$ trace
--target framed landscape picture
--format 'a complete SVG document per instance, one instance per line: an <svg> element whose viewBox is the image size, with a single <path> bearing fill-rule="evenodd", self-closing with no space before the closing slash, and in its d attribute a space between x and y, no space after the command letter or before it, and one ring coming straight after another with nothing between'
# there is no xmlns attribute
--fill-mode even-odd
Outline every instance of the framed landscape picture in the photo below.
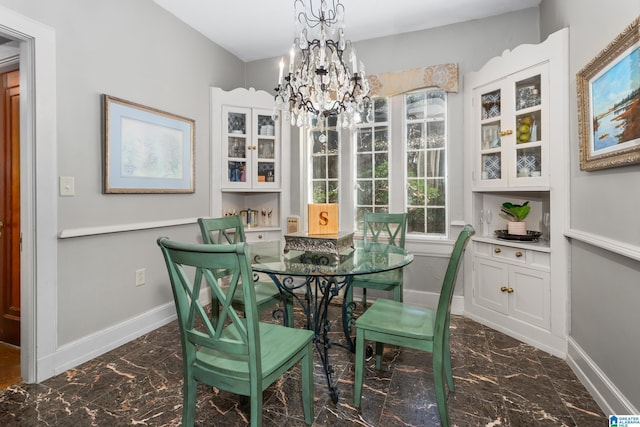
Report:
<svg viewBox="0 0 640 427"><path fill-rule="evenodd" d="M636 19L607 47L576 75L577 85L580 149L580 169L585 170L594 170L640 163L640 59L639 52L640 46L639 19Z"/></svg>
<svg viewBox="0 0 640 427"><path fill-rule="evenodd" d="M195 124L194 120L183 117L107 95L102 95L103 111L104 169L104 193L194 193L194 142Z"/></svg>

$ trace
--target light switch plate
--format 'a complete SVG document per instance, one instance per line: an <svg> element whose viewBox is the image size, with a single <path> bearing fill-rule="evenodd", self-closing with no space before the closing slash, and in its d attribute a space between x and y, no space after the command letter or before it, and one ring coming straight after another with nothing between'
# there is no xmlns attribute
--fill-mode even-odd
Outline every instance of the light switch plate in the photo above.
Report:
<svg viewBox="0 0 640 427"><path fill-rule="evenodd" d="M59 190L60 196L75 196L75 188L74 177L64 176L59 176Z"/></svg>

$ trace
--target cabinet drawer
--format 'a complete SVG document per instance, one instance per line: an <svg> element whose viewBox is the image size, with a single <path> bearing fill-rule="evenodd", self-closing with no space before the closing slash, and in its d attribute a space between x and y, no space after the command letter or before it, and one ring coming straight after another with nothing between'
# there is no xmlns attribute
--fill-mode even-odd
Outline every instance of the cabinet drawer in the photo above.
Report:
<svg viewBox="0 0 640 427"><path fill-rule="evenodd" d="M506 260L514 262L520 262L526 265L527 261L527 251L519 248L514 248L506 246L500 245L492 245L492 254L491 254L494 258Z"/></svg>
<svg viewBox="0 0 640 427"><path fill-rule="evenodd" d="M246 241L250 243L263 242L276 241L280 241L280 233L278 232L261 230L255 231L250 231L250 228L245 228L245 233Z"/></svg>

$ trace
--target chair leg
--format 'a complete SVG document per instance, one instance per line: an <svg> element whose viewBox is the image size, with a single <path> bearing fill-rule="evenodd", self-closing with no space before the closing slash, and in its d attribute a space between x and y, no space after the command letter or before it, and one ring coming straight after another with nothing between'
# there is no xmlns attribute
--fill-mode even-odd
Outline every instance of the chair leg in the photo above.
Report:
<svg viewBox="0 0 640 427"><path fill-rule="evenodd" d="M308 426L313 423L314 417L313 380L313 346L309 344L306 355L302 359L302 385L303 407L305 422Z"/></svg>
<svg viewBox="0 0 640 427"><path fill-rule="evenodd" d="M196 404L197 382L193 377L189 375L185 375L183 389L183 406L182 427L190 427L194 425Z"/></svg>
<svg viewBox="0 0 640 427"><path fill-rule="evenodd" d="M294 322L293 307L293 299L292 297L288 297L285 302L286 309L285 326L291 327L295 326Z"/></svg>
<svg viewBox="0 0 640 427"><path fill-rule="evenodd" d="M444 372L447 380L448 386L449 391L453 393L455 390L452 372L451 356L450 351L449 334L445 332L444 343L444 357L443 355Z"/></svg>
<svg viewBox="0 0 640 427"><path fill-rule="evenodd" d="M402 284L400 284L393 287L393 294L394 300L399 302L403 302L403 289Z"/></svg>
<svg viewBox="0 0 640 427"><path fill-rule="evenodd" d="M364 312L367 308L367 292L366 288L361 288L362 290L362 298L363 310Z"/></svg>
<svg viewBox="0 0 640 427"><path fill-rule="evenodd" d="M262 427L263 398L262 391L256 393L257 395L251 396L250 413L250 423L251 427Z"/></svg>
<svg viewBox="0 0 640 427"><path fill-rule="evenodd" d="M447 395L444 378L445 376L444 370L443 355L444 352L440 351L434 351L433 356L433 372L437 406L442 427L449 427L450 425L447 403Z"/></svg>
<svg viewBox="0 0 640 427"><path fill-rule="evenodd" d="M376 342L376 347L375 351L376 359L376 369L379 370L381 369L381 364L382 358L384 351L384 343L380 342Z"/></svg>
<svg viewBox="0 0 640 427"><path fill-rule="evenodd" d="M355 367L354 390L354 406L358 409L361 405L361 397L363 384L364 370L365 349L364 340L364 334L362 330L357 330L356 333Z"/></svg>

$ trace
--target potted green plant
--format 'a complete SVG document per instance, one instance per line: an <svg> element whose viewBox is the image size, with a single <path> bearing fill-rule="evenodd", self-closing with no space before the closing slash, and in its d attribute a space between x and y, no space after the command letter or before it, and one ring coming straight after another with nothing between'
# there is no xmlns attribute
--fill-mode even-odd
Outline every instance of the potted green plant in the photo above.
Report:
<svg viewBox="0 0 640 427"><path fill-rule="evenodd" d="M508 226L508 233L516 235L526 235L527 233L526 223L524 220L530 212L531 208L529 205L529 200L520 205L509 202L502 203L501 211L506 214L509 219Z"/></svg>

